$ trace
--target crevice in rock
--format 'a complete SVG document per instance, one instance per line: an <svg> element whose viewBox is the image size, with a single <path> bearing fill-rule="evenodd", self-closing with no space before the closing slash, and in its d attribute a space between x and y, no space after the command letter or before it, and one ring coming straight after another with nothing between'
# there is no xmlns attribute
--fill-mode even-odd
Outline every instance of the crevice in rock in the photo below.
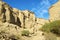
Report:
<svg viewBox="0 0 60 40"><path fill-rule="evenodd" d="M4 5L2 10L3 16L3 22L6 22L6 14L5 16L6 8L5 10Z"/></svg>

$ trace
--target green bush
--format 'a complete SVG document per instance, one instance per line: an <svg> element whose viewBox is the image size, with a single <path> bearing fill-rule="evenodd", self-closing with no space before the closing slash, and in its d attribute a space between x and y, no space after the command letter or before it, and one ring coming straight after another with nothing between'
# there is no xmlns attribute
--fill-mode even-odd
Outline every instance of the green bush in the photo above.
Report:
<svg viewBox="0 0 60 40"><path fill-rule="evenodd" d="M56 20L56 21L51 22L47 24L46 22L45 26L44 24L40 30L44 31L45 32L49 32L53 33L57 35L60 35L60 20Z"/></svg>
<svg viewBox="0 0 60 40"><path fill-rule="evenodd" d="M29 31L27 30L23 30L21 34L23 35L21 36L29 36Z"/></svg>

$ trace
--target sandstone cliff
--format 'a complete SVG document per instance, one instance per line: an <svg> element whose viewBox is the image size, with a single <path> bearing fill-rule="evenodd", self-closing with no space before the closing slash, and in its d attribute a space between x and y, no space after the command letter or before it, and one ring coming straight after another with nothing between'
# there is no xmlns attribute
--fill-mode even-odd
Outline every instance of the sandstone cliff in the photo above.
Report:
<svg viewBox="0 0 60 40"><path fill-rule="evenodd" d="M60 0L58 2L51 6L49 10L50 18L49 17L50 21L59 20L60 20Z"/></svg>
<svg viewBox="0 0 60 40"><path fill-rule="evenodd" d="M34 27L35 28L39 28L46 23L50 21L48 20L43 19L39 18L36 18L33 12L26 10L24 10L22 11L15 8L10 7L9 5L4 2L0 1L0 21L2 22L6 22L14 24L20 26L20 27L29 29Z"/></svg>
<svg viewBox="0 0 60 40"><path fill-rule="evenodd" d="M49 10L50 16L49 20L46 20L41 18L37 18L35 16L34 13L28 10L23 10L23 11L19 10L15 8L10 7L8 4L5 3L5 2L0 1L0 32L1 34L0 37L1 37L1 40L40 40L41 39L41 40L46 40L46 39L49 40L47 37L49 37L50 39L53 40L52 38L54 37L50 38L52 35L48 35L46 34L46 35L42 35L43 34L43 32L39 31L40 28L46 23L48 23L55 20L60 20L59 16L60 17L59 11L60 9L59 9L60 7L59 6L60 6L60 1L53 5L52 6ZM22 30L28 30L30 32L30 35L31 37L26 37L25 36L23 37L23 36L21 36L21 32ZM18 37L16 37L16 39L14 39L15 38L15 36L18 36ZM11 38L12 35L14 36L14 38L13 37ZM22 37L22 39L19 38ZM3 32L3 34L1 32ZM46 35L48 36L46 37ZM6 37L7 39L5 39ZM54 10L52 11L52 10ZM6 34L8 34L6 35ZM17 34L19 34L17 35ZM8 36L9 35L9 36ZM18 39L17 39L18 38Z"/></svg>

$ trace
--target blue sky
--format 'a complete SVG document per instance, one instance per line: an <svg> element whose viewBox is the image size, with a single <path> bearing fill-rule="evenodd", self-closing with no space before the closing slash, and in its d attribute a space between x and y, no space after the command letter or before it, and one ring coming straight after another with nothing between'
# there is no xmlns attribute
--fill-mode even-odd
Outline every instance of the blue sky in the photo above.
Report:
<svg viewBox="0 0 60 40"><path fill-rule="evenodd" d="M34 12L36 16L36 17L41 18L43 18L48 19L49 17L48 10L51 6L52 5L58 1L59 0L2 0L7 3L11 6L11 7L16 8L20 10L29 10Z"/></svg>

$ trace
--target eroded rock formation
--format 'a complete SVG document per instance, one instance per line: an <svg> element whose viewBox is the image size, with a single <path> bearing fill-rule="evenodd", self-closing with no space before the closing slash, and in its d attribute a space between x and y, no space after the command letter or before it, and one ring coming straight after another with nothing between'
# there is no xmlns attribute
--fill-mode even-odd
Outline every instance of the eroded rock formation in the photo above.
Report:
<svg viewBox="0 0 60 40"><path fill-rule="evenodd" d="M49 17L50 21L59 20L60 20L60 0L58 2L51 6L49 10L50 18Z"/></svg>
<svg viewBox="0 0 60 40"><path fill-rule="evenodd" d="M38 27L36 28L41 27L41 25L43 25L48 22L50 21L48 20L43 19L39 18L36 18L33 12L26 10L24 10L22 11L15 8L11 8L9 5L4 2L0 1L0 9L1 7L0 12L0 18L1 16L0 21L2 22L6 22L10 23L15 24L21 27L26 28L28 29L29 27L29 29L33 27Z"/></svg>
<svg viewBox="0 0 60 40"><path fill-rule="evenodd" d="M48 23L56 20L60 20L60 14L59 14L59 11L60 11L60 1L53 5L52 5L52 7L50 7L50 9L49 9L50 18L47 20L41 18L36 18L33 12L27 10L23 10L23 11L17 9L19 9L13 8L8 5L8 4L5 3L5 2L0 1L0 34L2 30L3 34L0 35L3 38L1 40L13 40L14 39L14 40L20 40L20 36L21 36L21 31L25 29L25 30L28 30L30 32L30 35L31 37L22 37L23 38L23 40L40 40L41 39L41 40L46 40L47 39L47 40L50 40L50 39L53 40L53 38L52 35L51 36L46 34L46 35L42 35L43 32L39 31L39 30L45 23ZM16 36L16 38L17 38L17 36L19 36L18 38L19 38L19 39L15 39L15 36ZM12 38L10 38L13 34L14 38L12 37ZM7 37L8 39L5 39L4 36ZM49 37L49 38L45 38L46 36L47 35L47 37ZM5 34L5 33L8 33L8 35ZM8 35L11 35L11 36L8 36ZM52 39L50 37L52 37ZM55 36L54 39L55 39ZM4 31L4 32L3 32ZM18 34L18 35L17 35ZM2 35L2 36L1 35ZM15 35L15 36L14 35Z"/></svg>

